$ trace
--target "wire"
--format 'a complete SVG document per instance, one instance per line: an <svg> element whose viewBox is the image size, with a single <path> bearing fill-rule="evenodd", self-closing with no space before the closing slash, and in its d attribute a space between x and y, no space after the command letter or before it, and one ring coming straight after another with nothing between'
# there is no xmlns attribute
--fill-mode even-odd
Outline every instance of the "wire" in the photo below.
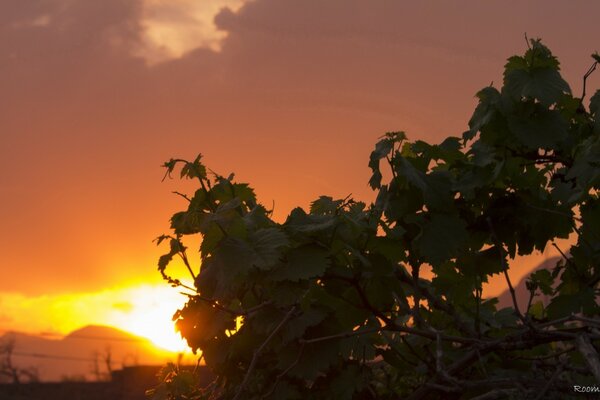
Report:
<svg viewBox="0 0 600 400"><path fill-rule="evenodd" d="M120 341L123 342L144 342L151 343L150 339L140 338L133 338L135 337L128 338L124 337L122 338L118 337L98 336L74 335L69 335L67 336L56 333L46 332L41 333L36 336L51 337L57 337L61 339L72 339L95 340Z"/></svg>
<svg viewBox="0 0 600 400"><path fill-rule="evenodd" d="M67 356L54 355L48 354L33 353L17 352L13 352L12 355L14 356L29 357L36 358L51 359L69 361L90 362L94 362L98 360L90 358L75 357Z"/></svg>
<svg viewBox="0 0 600 400"><path fill-rule="evenodd" d="M57 333L47 332L42 332L37 334L33 333L27 335L33 337L55 337L63 340L68 338L71 339L94 340L100 340L122 342L144 342L149 344L153 343L149 339L132 337L131 338L123 337L98 336L78 335L65 335ZM11 331L4 331L3 330L4 334L19 333L17 332Z"/></svg>

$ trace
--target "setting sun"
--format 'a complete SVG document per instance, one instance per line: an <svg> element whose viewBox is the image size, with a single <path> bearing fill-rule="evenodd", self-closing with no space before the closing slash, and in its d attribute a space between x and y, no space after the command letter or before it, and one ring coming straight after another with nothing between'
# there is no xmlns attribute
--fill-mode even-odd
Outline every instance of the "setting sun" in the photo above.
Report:
<svg viewBox="0 0 600 400"><path fill-rule="evenodd" d="M172 318L173 313L185 303L186 297L173 288L161 284L155 285L146 284L127 287L106 289L100 292L84 293L75 293L53 296L26 297L18 294L1 294L0 299L5 314L12 315L11 322L12 329L29 333L50 332L56 336L66 335L75 330L88 325L107 325L148 339L158 348L174 352L185 352L189 350L185 342L175 330Z"/></svg>
<svg viewBox="0 0 600 400"><path fill-rule="evenodd" d="M172 316L176 309L180 308L186 300L184 296L169 287L151 286L145 286L129 290L130 300L116 305L110 324L127 331L149 339L157 346L166 350L177 352L189 351L187 344L175 330L172 320Z"/></svg>

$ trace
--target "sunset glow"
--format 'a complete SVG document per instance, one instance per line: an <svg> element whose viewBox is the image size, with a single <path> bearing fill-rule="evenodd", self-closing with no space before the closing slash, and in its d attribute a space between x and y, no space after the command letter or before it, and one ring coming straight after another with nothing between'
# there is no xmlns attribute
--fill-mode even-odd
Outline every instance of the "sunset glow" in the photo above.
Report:
<svg viewBox="0 0 600 400"><path fill-rule="evenodd" d="M157 346L173 352L184 352L189 350L187 344L175 330L172 318L174 311L181 307L186 299L170 287L159 287L146 286L138 288L127 290L130 297L129 302L123 304L131 309L115 310L110 318L110 324L124 330L149 339Z"/></svg>
<svg viewBox="0 0 600 400"><path fill-rule="evenodd" d="M184 352L188 350L186 343L175 330L172 315L187 299L176 290L165 285L139 285L130 287L110 289L95 293L76 293L52 296L27 297L16 294L0 294L1 316L3 324L11 329L30 333L51 332L57 335L65 335L86 325L107 325L148 339L160 349L176 352Z"/></svg>
<svg viewBox="0 0 600 400"><path fill-rule="evenodd" d="M163 365L174 360L193 366L199 359L176 330L172 316L192 296L202 296L210 305L229 308L217 316L230 318L247 300L219 299L221 292L239 292L267 302L280 300L247 281L257 266L234 246L228 255L242 260L210 271L213 253L221 253L228 226L241 227L237 217L221 227L220 214L213 218L207 211L230 214L220 197L195 192L207 182L181 177L179 167L164 176L170 160L194 160L200 153L209 177L234 175L234 182L249 185L275 225L282 224L281 244L295 234L290 214L299 207L306 211L322 196L352 199L368 205L383 198L370 182L375 161L370 155L385 132L405 131L409 141L436 144L476 126L469 122L478 103L477 92L489 86L501 89L507 57L526 50L525 36L541 39L561 61L560 71L576 96L586 92L584 109L600 85L600 69L582 80L591 63L590 53L600 52L600 1L576 7L567 2L520 2L517 8L500 1L443 2L255 0L50 0L46 1L0 1L0 311L0 335L17 335L22 367L44 366L42 380L91 375L89 359L114 350L115 369L131 365ZM535 268L566 252L575 239L574 235L547 245L544 251L511 261L509 277L515 287ZM262 243L252 230L263 213L253 202L252 211L244 216L244 237L262 260ZM482 297L509 296L505 274L497 273L482 286ZM183 233L184 257L166 240L157 244L156 237ZM213 331L207 318L197 325L199 338L222 332L222 324ZM288 252L305 244L275 245L279 259L290 265ZM224 332L244 346L244 330ZM187 289L170 287L163 274L181 282ZM272 263L259 274L282 270L280 263ZM222 284L220 276L237 279L235 285ZM423 247L423 229L412 238ZM160 258L173 256L165 272ZM327 268L322 256L313 268ZM520 116L508 128L520 129ZM397 171L387 171L382 174L389 181ZM194 215L177 224L188 209ZM330 240L346 234L336 228ZM211 197L206 204L196 208L199 199ZM449 191L444 171L442 193ZM219 228L213 239L202 236ZM316 329L302 338L318 337ZM439 236L462 242L450 234ZM446 218L452 210L439 210Z"/></svg>

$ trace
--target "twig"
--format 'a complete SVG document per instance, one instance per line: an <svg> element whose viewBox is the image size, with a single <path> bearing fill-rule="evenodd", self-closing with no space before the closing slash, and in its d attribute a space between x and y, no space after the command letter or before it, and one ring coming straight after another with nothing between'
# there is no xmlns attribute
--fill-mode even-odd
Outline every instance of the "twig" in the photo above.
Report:
<svg viewBox="0 0 600 400"><path fill-rule="evenodd" d="M438 334L442 341L445 341L464 344L480 344L485 343L484 341L477 339L465 337L461 337L443 334L440 332L435 333L431 332L403 326L394 325L385 328L385 330L402 332L412 334L419 336L425 337L432 340L437 340Z"/></svg>
<svg viewBox="0 0 600 400"><path fill-rule="evenodd" d="M471 326L472 325L467 324L456 311L451 304L438 297L427 288L420 285L414 288L419 291L426 299L429 305L442 311L443 311L452 317L457 328L470 337L477 336L477 334ZM402 282L413 285L412 279L407 272L400 268L396 269L396 275Z"/></svg>
<svg viewBox="0 0 600 400"><path fill-rule="evenodd" d="M338 334L331 335L309 339L301 339L298 341L302 344L310 344L325 341L363 335L372 333L379 332L385 329L384 327L375 327L377 328L364 329L360 329L353 331L345 332Z"/></svg>
<svg viewBox="0 0 600 400"><path fill-rule="evenodd" d="M600 319L596 319L590 318L574 315L573 315L570 317L574 320L587 323L593 325L600 327Z"/></svg>
<svg viewBox="0 0 600 400"><path fill-rule="evenodd" d="M399 332L411 334L418 336L424 337L431 340L438 340L463 344L467 345L478 344L482 344L487 342L477 339L448 335L442 333L437 331L427 331L395 324L394 324L373 328L344 332L337 334L309 339L300 339L300 343L307 344L330 340L338 339L384 331L395 332Z"/></svg>
<svg viewBox="0 0 600 400"><path fill-rule="evenodd" d="M544 212L551 214L560 216L565 217L578 222L582 222L582 219L580 218L565 212L550 209L533 205L534 204L525 203L526 206L532 209Z"/></svg>
<svg viewBox="0 0 600 400"><path fill-rule="evenodd" d="M237 392L233 400L238 400L244 391L246 386L253 371L260 355L267 345L283 327L292 316L295 311L297 307L293 305L284 317L256 351L254 353L250 364L242 382L239 387Z"/></svg>
<svg viewBox="0 0 600 400"><path fill-rule="evenodd" d="M386 324L393 324L393 321L370 303L367 297L359 283L354 280L350 280L350 282L357 292L364 306L370 311L377 317L386 322Z"/></svg>
<svg viewBox="0 0 600 400"><path fill-rule="evenodd" d="M239 310L239 311L225 307L219 304L217 300L209 298L197 294L193 294L181 293L183 294L188 296L188 297L203 301L209 304L218 310L228 313L234 316L248 316L265 307L272 304L274 301L266 301L256 306L250 308L246 310ZM185 288L192 289L187 287Z"/></svg>
<svg viewBox="0 0 600 400"><path fill-rule="evenodd" d="M439 391L446 393L457 393L462 391L459 388L432 383L425 383L426 386L436 390Z"/></svg>
<svg viewBox="0 0 600 400"><path fill-rule="evenodd" d="M185 265L188 270L194 281L195 283L196 279L196 276L193 271L190 264L185 251L185 248L183 248L179 253L180 256Z"/></svg>
<svg viewBox="0 0 600 400"><path fill-rule="evenodd" d="M245 310L238 315L245 316L249 316L254 313L267 306L271 305L273 302L272 300L268 300L258 305Z"/></svg>
<svg viewBox="0 0 600 400"><path fill-rule="evenodd" d="M476 310L474 321L474 325L477 335L478 338L482 337L481 336L481 332L480 309L481 297L482 295L481 282L478 282L478 286L475 288L475 292ZM478 274L477 279L477 280L481 281L481 278Z"/></svg>
<svg viewBox="0 0 600 400"><path fill-rule="evenodd" d="M595 70L598 64L596 60L584 75L583 80L583 86L582 95L580 101L580 106L581 106L586 95L586 84L587 79Z"/></svg>
<svg viewBox="0 0 600 400"><path fill-rule="evenodd" d="M544 398L546 393L563 370L564 367L562 361L557 367L551 377L538 394L535 400L540 400Z"/></svg>
<svg viewBox="0 0 600 400"><path fill-rule="evenodd" d="M541 361L553 358L556 358L563 354L565 354L575 350L575 346L570 346L565 349L561 351L544 356L536 357L534 357L516 356L512 358L517 359L531 361Z"/></svg>
<svg viewBox="0 0 600 400"><path fill-rule="evenodd" d="M303 353L304 345L305 344L302 344L299 351L298 355L294 362L290 364L287 368L276 376L276 379L271 388L267 393L261 396L261 400L269 397L274 391L278 383L282 377L286 375L297 365L300 360Z"/></svg>
<svg viewBox="0 0 600 400"><path fill-rule="evenodd" d="M510 398L511 395L518 391L518 389L496 389L479 396L472 398L472 400L492 400Z"/></svg>
<svg viewBox="0 0 600 400"><path fill-rule="evenodd" d="M491 218L487 217L487 222L491 231L492 238L496 244L499 250L501 267L502 267L503 271L509 290L515 310L515 312L521 321L526 322L524 317L519 308L516 297L516 293L512 284L510 278L508 274L508 268L505 262L505 258L503 245L496 234L495 230L492 223Z"/></svg>
<svg viewBox="0 0 600 400"><path fill-rule="evenodd" d="M477 348L476 351L478 360L480 364L481 369L486 377L488 377L489 376L487 370L485 366L484 360L483 360L481 355Z"/></svg>
<svg viewBox="0 0 600 400"><path fill-rule="evenodd" d="M596 350L592 344L588 335L584 334L578 335L576 340L577 346L579 351L586 361L592 373L597 381L600 382L600 360L598 354Z"/></svg>
<svg viewBox="0 0 600 400"><path fill-rule="evenodd" d="M552 242L552 246L558 251L565 260L566 262L571 263L571 261L566 255L558 246L555 242Z"/></svg>
<svg viewBox="0 0 600 400"><path fill-rule="evenodd" d="M193 371L195 375L197 373L200 367L200 365L204 357L204 353L201 353L200 357L198 359Z"/></svg>
<svg viewBox="0 0 600 400"><path fill-rule="evenodd" d="M425 323L423 319L420 314L420 305L421 295L420 290L416 289L419 285L420 264L417 263L412 265L412 276L413 286L415 290L413 294L413 299L414 303L411 312L413 316L414 321L418 328L422 328Z"/></svg>
<svg viewBox="0 0 600 400"><path fill-rule="evenodd" d="M527 305L526 310L526 314L529 314L533 299L534 299L536 290L534 287L531 291L530 289L530 294Z"/></svg>
<svg viewBox="0 0 600 400"><path fill-rule="evenodd" d="M408 349L415 357L418 360L425 364L429 370L435 372L435 366L431 365L431 363L426 358L422 357L406 339L405 335L401 335L400 338L401 340Z"/></svg>
<svg viewBox="0 0 600 400"><path fill-rule="evenodd" d="M189 202L191 202L191 200L187 195L177 191L173 191L172 193L177 195L183 198Z"/></svg>
<svg viewBox="0 0 600 400"><path fill-rule="evenodd" d="M528 37L527 33L525 31L524 36L526 42L527 48L530 50L531 49L530 40Z"/></svg>
<svg viewBox="0 0 600 400"><path fill-rule="evenodd" d="M482 356L498 350L509 351L530 348L534 345L541 345L558 341L571 340L575 340L578 336L574 334L570 334L563 332L552 331L554 332L539 332L537 337L530 339L522 339L523 332L487 342L474 345L464 356L445 368L445 374L450 375L463 371L474 363ZM431 389L424 384L409 396L407 400L418 400L430 398ZM428 380L427 383L435 383L445 379L443 374L436 374ZM489 397L490 399L496 397Z"/></svg>
<svg viewBox="0 0 600 400"><path fill-rule="evenodd" d="M392 350L396 355L406 363L411 366L416 368L418 364L411 360L410 360L403 355L393 344L393 338L389 337L385 332L382 335L383 339L388 343L388 348Z"/></svg>
<svg viewBox="0 0 600 400"><path fill-rule="evenodd" d="M442 359L443 355L442 340L441 335L439 331L435 331L436 337L436 370L438 373L442 372L443 368L443 361Z"/></svg>

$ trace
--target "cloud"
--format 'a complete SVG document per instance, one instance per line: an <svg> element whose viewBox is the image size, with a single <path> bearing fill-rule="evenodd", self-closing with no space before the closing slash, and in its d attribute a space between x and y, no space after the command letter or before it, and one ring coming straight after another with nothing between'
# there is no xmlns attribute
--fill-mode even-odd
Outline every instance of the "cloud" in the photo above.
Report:
<svg viewBox="0 0 600 400"><path fill-rule="evenodd" d="M123 301L125 302L119 302L112 304L112 308L121 311L125 313L130 313L133 309L134 308L131 302Z"/></svg>
<svg viewBox="0 0 600 400"><path fill-rule="evenodd" d="M0 290L12 289L35 294L74 290L95 290L123 280L136 282L158 276L155 270L159 253L150 240L167 230L170 214L183 206L170 192L183 187L175 182L161 183L160 163L172 156L193 158L200 151L213 169L225 175L234 170L241 181L250 181L265 204L275 203L276 217L282 219L293 206L306 205L321 194L370 200L373 195L368 188L367 157L377 137L389 130L407 130L410 138L436 141L447 135L461 135L475 103L474 93L491 81L500 82L505 57L524 50L523 33L542 37L561 59L568 79L577 83L589 65L588 54L596 50L599 29L593 18L600 13L600 2L577 7L561 2L467 2L425 1L421 2L282 0L226 1L180 1L105 0L101 2L69 0L0 1L0 240L2 279ZM597 75L588 80L589 88L597 87Z"/></svg>
<svg viewBox="0 0 600 400"><path fill-rule="evenodd" d="M214 22L214 18L223 8L235 13L243 4L245 0L205 0L200 2L192 0L144 0L141 22L143 29L143 44L133 53L141 56L151 64L167 61L175 58L179 58L197 48L208 48L214 51L219 51L223 40L228 36L226 31L218 29Z"/></svg>
<svg viewBox="0 0 600 400"><path fill-rule="evenodd" d="M0 323L4 325L12 322L13 320L13 318L5 313L1 313L3 314L0 314Z"/></svg>
<svg viewBox="0 0 600 400"><path fill-rule="evenodd" d="M83 291L49 295L29 296L18 293L0 293L0 302L3 306L3 312L0 316L0 330L12 330L31 333L50 332L65 334L86 325L107 325L131 331L145 328L136 323L141 319L148 320L149 324L145 327L148 332L155 323L155 330L159 331L164 329L173 330L171 318L174 312L185 303L186 298L175 290L165 285L149 285L145 284L126 287L113 287L94 292Z"/></svg>

